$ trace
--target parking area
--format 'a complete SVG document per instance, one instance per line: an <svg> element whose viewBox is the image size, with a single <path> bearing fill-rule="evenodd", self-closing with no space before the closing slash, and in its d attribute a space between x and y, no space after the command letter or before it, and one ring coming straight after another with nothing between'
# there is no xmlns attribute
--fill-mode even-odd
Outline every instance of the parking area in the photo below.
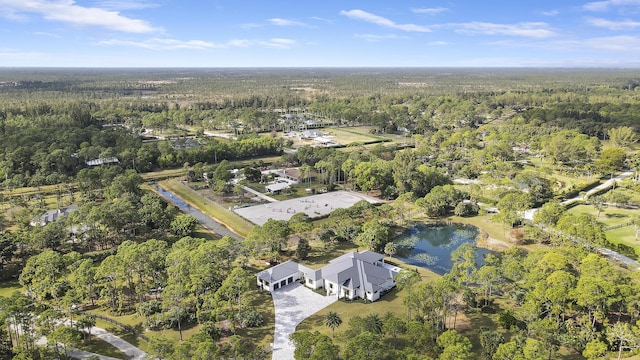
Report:
<svg viewBox="0 0 640 360"><path fill-rule="evenodd" d="M272 357L273 360L294 359L294 347L288 337L294 332L297 325L305 319L338 300L336 296L323 296L309 289L298 283L296 283L272 292L272 294L275 310L275 317L276 321L275 326L274 341L272 347L273 352Z"/></svg>
<svg viewBox="0 0 640 360"><path fill-rule="evenodd" d="M287 200L236 209L235 212L257 225L263 225L269 219L288 221L296 213L303 212L312 218L327 215L336 209L347 208L362 200L372 203L382 202L375 198L360 193L348 191L336 191Z"/></svg>

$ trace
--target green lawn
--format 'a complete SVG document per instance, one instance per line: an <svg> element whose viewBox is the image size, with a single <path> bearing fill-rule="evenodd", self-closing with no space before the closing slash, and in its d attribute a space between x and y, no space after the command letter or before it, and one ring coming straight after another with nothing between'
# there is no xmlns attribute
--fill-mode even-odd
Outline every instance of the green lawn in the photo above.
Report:
<svg viewBox="0 0 640 360"><path fill-rule="evenodd" d="M510 239L508 238L507 234L510 229L502 224L492 220L493 215L480 215L478 216L468 217L464 217L452 216L445 219L448 221L459 223L472 225L478 228L482 232L487 233L490 237L503 242L510 243Z"/></svg>
<svg viewBox="0 0 640 360"><path fill-rule="evenodd" d="M96 321L96 326L100 327L117 336L137 347L144 351L147 351L148 344L144 341L136 336L108 322L98 319Z"/></svg>
<svg viewBox="0 0 640 360"><path fill-rule="evenodd" d="M613 226L627 223L633 219L633 216L638 214L638 210L632 209L623 209L609 206L602 211L599 217L597 217L597 211L592 205L579 205L570 209L569 212L577 214L586 213L595 216L599 222L603 223L605 227ZM629 246L635 249L637 253L640 253L640 241L635 241L635 229L633 225L623 227L606 231L605 233L608 240L613 243L621 243Z"/></svg>
<svg viewBox="0 0 640 360"><path fill-rule="evenodd" d="M376 142L382 140L387 140L386 138L374 135L369 134L366 129L354 128L326 128L321 131L331 136L335 136L335 141L338 143L346 146L353 143L362 143L364 144L372 142Z"/></svg>
<svg viewBox="0 0 640 360"><path fill-rule="evenodd" d="M15 291L19 291L24 292L26 289L20 285L20 283L16 280L12 280L14 281L6 281L0 282L0 296L3 297L9 298Z"/></svg>
<svg viewBox="0 0 640 360"><path fill-rule="evenodd" d="M237 234L244 237L250 232L254 225L231 211L211 201L206 199L193 190L174 179L159 182L159 184L166 189L171 191L188 203L222 224L224 224Z"/></svg>
<svg viewBox="0 0 640 360"><path fill-rule="evenodd" d="M355 316L359 316L364 317L372 313L376 313L382 316L387 312L391 312L404 319L407 317L407 311L403 301L406 296L406 291L395 289L381 297L378 301L365 303L361 300L348 301L340 300L321 310L299 324L296 330L318 331L331 337L331 329L325 326L324 322L324 318L327 313L331 311L338 313L343 321L342 325L335 330L335 343L343 348L350 339L345 337L344 333L348 328L349 321ZM395 263L403 267L417 270L421 277L422 281L432 281L439 276L425 268L418 268L408 265L397 259L387 257L385 261ZM327 257L332 258L340 255L339 252ZM340 251L349 251L349 249L345 248ZM302 262L307 266L308 262ZM327 263L317 264L322 265Z"/></svg>
<svg viewBox="0 0 640 360"><path fill-rule="evenodd" d="M86 343L81 342L73 345L73 347L86 351L97 354L115 358L120 359L128 359L128 356L115 347L109 343L93 335L91 335Z"/></svg>

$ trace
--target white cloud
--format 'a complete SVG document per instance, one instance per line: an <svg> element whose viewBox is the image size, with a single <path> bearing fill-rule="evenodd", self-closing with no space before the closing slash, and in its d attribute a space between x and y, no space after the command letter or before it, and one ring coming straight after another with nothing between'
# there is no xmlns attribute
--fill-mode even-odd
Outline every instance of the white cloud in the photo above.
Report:
<svg viewBox="0 0 640 360"><path fill-rule="evenodd" d="M377 42L385 40L396 39L402 38L394 34L381 35L367 34L355 34L354 37L358 38L363 39L370 42Z"/></svg>
<svg viewBox="0 0 640 360"><path fill-rule="evenodd" d="M441 7L437 7L435 8L414 8L411 10L415 13L431 15L436 15L445 12L449 11L449 9L447 8Z"/></svg>
<svg viewBox="0 0 640 360"><path fill-rule="evenodd" d="M116 39L100 41L96 45L111 46L123 46L136 47L151 50L174 50L183 49L200 50L223 47L214 43L200 40L195 40L183 41L172 39L153 38L148 40L140 41L120 40Z"/></svg>
<svg viewBox="0 0 640 360"><path fill-rule="evenodd" d="M408 32L428 32L432 31L428 27L419 25L411 24L398 24L391 20L359 9L346 11L344 10L340 11L341 15L354 19L361 20L367 22L373 23L380 26L396 29Z"/></svg>
<svg viewBox="0 0 640 360"><path fill-rule="evenodd" d="M598 12L608 11L609 9L614 7L631 6L640 6L640 0L606 0L604 1L600 1L590 2L582 6L582 8L587 11Z"/></svg>
<svg viewBox="0 0 640 360"><path fill-rule="evenodd" d="M616 51L625 52L638 52L640 48L640 38L632 36L613 36L611 37L605 37L593 38L585 40L584 43L585 45L598 50Z"/></svg>
<svg viewBox="0 0 640 360"><path fill-rule="evenodd" d="M560 13L559 11L554 9L555 10L543 11L539 13L544 16L549 16L551 17L559 15Z"/></svg>
<svg viewBox="0 0 640 360"><path fill-rule="evenodd" d="M549 28L548 24L540 22L532 22L513 24L501 24L481 22L469 22L471 23L466 23L439 25L441 27L453 28L456 32L472 34L499 35L515 36L535 38L547 38L557 35Z"/></svg>
<svg viewBox="0 0 640 360"><path fill-rule="evenodd" d="M305 26L307 25L301 22L287 19L277 18L273 18L271 19L266 20L273 25L280 26Z"/></svg>
<svg viewBox="0 0 640 360"><path fill-rule="evenodd" d="M262 27L263 25L256 23L244 23L246 24L241 24L240 27L246 29L253 29Z"/></svg>
<svg viewBox="0 0 640 360"><path fill-rule="evenodd" d="M40 36L44 36L52 38L61 38L61 36L60 35L46 32L35 32L32 34Z"/></svg>
<svg viewBox="0 0 640 360"><path fill-rule="evenodd" d="M218 43L200 40L190 40L184 41L175 39L161 38L154 38L141 41L125 40L116 39L106 40L95 43L95 45L106 46L118 46L135 47L150 50L203 50L227 48L246 48L254 46L260 46L272 48L289 48L296 43L295 40L278 38L267 40L256 41L244 39L237 39L231 40L225 43Z"/></svg>
<svg viewBox="0 0 640 360"><path fill-rule="evenodd" d="M432 46L443 46L451 44L449 42L441 41L433 41L428 43L427 44L427 45Z"/></svg>
<svg viewBox="0 0 640 360"><path fill-rule="evenodd" d="M320 21L328 23L334 23L334 20L324 18L320 17L314 17L316 16L310 18L317 21Z"/></svg>
<svg viewBox="0 0 640 360"><path fill-rule="evenodd" d="M150 25L147 21L126 17L117 12L94 7L88 7L77 5L75 1L71 0L61 0L57 1L49 0L0 0L0 8L7 11L10 14L22 14L26 13L39 14L45 19L53 21L57 21L79 26L97 26L109 29L123 32L140 33L147 33L161 30Z"/></svg>
<svg viewBox="0 0 640 360"><path fill-rule="evenodd" d="M21 61L28 60L43 60L41 61L47 60L48 57L45 54L36 52L25 52L12 49L4 49L0 48L0 60L17 60Z"/></svg>
<svg viewBox="0 0 640 360"><path fill-rule="evenodd" d="M232 40L227 43L228 46L231 47L249 47L253 44L252 43L250 40L242 39L238 39L236 40Z"/></svg>
<svg viewBox="0 0 640 360"><path fill-rule="evenodd" d="M606 19L598 18L589 18L585 20L591 25L598 27L605 28L611 30L621 30L632 29L640 27L640 22L627 19L619 21L614 21Z"/></svg>
<svg viewBox="0 0 640 360"><path fill-rule="evenodd" d="M152 8L159 7L159 4L150 2L145 0L103 0L94 2L95 6L103 9L112 10L136 10Z"/></svg>
<svg viewBox="0 0 640 360"><path fill-rule="evenodd" d="M259 41L258 44L268 47L272 48L276 48L287 49L289 48L296 43L295 40L280 38L274 38L268 41Z"/></svg>
<svg viewBox="0 0 640 360"><path fill-rule="evenodd" d="M533 48L542 49L560 52L581 52L594 50L600 53L603 51L640 54L640 37L628 36L612 36L608 37L601 37L582 39L551 41L539 41L531 42L510 40L491 42L486 44L493 46L500 46L516 48Z"/></svg>

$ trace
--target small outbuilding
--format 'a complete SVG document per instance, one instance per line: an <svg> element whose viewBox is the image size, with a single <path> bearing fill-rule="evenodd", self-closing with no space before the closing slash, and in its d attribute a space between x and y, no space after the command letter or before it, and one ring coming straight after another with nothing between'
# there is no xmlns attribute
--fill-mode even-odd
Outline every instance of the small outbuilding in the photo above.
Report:
<svg viewBox="0 0 640 360"><path fill-rule="evenodd" d="M299 269L298 263L291 261L287 261L256 274L257 278L257 284L265 290L270 292L300 280L302 275Z"/></svg>

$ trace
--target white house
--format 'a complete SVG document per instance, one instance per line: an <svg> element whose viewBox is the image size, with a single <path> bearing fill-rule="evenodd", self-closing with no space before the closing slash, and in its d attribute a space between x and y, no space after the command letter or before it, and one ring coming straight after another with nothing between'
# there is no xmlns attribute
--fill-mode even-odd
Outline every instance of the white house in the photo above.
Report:
<svg viewBox="0 0 640 360"><path fill-rule="evenodd" d="M37 225L44 226L48 224L56 221L61 218L65 217L71 214L71 213L80 209L79 207L74 205L69 205L71 206L64 207L57 209L48 211L43 214L37 218L32 220L30 223L31 226L35 226Z"/></svg>
<svg viewBox="0 0 640 360"><path fill-rule="evenodd" d="M400 272L398 268L384 263L384 255L366 250L361 252L350 252L330 261L327 265L319 269L315 270L292 261L288 261L256 274L258 286L268 291L273 291L297 281L301 280L305 286L315 290L322 288L326 290L327 295L334 295L339 298L354 299L360 298L370 301L377 301L381 295L395 286L394 278Z"/></svg>
<svg viewBox="0 0 640 360"><path fill-rule="evenodd" d="M86 164L88 166L95 166L112 164L119 163L119 159L116 157L110 157L106 158L100 158L87 161Z"/></svg>
<svg viewBox="0 0 640 360"><path fill-rule="evenodd" d="M282 181L277 181L273 183L266 186L265 187L265 191L271 194L277 194L281 193L283 189L288 189L290 186L289 182L280 180Z"/></svg>

